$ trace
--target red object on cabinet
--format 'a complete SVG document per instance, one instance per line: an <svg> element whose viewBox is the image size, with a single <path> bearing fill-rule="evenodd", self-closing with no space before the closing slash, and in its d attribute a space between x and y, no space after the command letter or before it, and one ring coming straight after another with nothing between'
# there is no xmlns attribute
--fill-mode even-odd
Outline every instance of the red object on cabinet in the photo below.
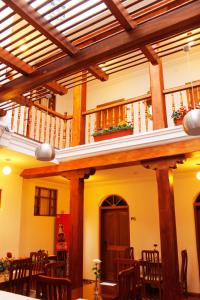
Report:
<svg viewBox="0 0 200 300"><path fill-rule="evenodd" d="M66 252L69 248L70 227L70 214L57 214L56 219L56 251L61 251L66 250Z"/></svg>

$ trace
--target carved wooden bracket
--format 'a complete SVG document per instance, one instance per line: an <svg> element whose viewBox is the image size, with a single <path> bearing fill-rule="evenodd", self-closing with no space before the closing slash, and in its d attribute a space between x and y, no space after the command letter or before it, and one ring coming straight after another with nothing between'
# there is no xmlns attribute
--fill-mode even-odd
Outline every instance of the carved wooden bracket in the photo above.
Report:
<svg viewBox="0 0 200 300"><path fill-rule="evenodd" d="M141 163L145 168L155 170L162 169L166 169L170 168L171 169L175 169L177 168L177 164L183 164L185 160L185 156L183 155L178 155L176 156L166 157L155 159L153 159L141 161Z"/></svg>
<svg viewBox="0 0 200 300"><path fill-rule="evenodd" d="M73 178L86 179L87 179L92 175L94 175L96 171L95 168L90 168L86 169L82 169L70 171L63 172L58 175L60 175L70 180Z"/></svg>
<svg viewBox="0 0 200 300"><path fill-rule="evenodd" d="M0 110L0 117L1 117L5 116L7 112L5 110L1 109Z"/></svg>

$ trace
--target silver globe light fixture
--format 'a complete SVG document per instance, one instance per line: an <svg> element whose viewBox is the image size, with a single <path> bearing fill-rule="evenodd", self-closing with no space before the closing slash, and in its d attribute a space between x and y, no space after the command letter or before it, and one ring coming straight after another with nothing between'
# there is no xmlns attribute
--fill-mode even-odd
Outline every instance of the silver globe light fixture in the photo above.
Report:
<svg viewBox="0 0 200 300"><path fill-rule="evenodd" d="M185 132L189 135L195 136L200 135L200 109L192 109L184 116L183 123L183 127Z"/></svg>
<svg viewBox="0 0 200 300"><path fill-rule="evenodd" d="M36 149L35 152L35 156L37 160L44 161L50 161L54 159L55 157L55 150L51 145L47 143L42 143L44 144L40 144Z"/></svg>
<svg viewBox="0 0 200 300"><path fill-rule="evenodd" d="M200 135L200 109L196 108L195 109L196 103L196 102L194 98L194 93L193 82L191 81L192 96L193 104L194 109L191 110L184 116L183 121L183 126L184 130L188 135L195 136ZM190 49L191 49L190 44L187 44L183 46L183 51L186 52L187 56L188 72L189 74L191 70L190 63L189 55Z"/></svg>
<svg viewBox="0 0 200 300"><path fill-rule="evenodd" d="M44 141L45 142L41 144L36 148L35 152L35 156L37 160L44 161L50 161L54 159L55 157L55 150L53 146L48 143ZM52 96L51 94L47 94L45 98L47 99L47 106L46 117L47 119L48 111L48 105L49 101Z"/></svg>

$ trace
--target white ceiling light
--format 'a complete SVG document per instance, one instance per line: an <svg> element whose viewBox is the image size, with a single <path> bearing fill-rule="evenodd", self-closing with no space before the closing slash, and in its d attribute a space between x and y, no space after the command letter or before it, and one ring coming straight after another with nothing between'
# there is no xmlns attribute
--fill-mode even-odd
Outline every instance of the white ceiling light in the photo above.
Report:
<svg viewBox="0 0 200 300"><path fill-rule="evenodd" d="M200 172L199 170L196 174L196 177L199 181L200 179Z"/></svg>
<svg viewBox="0 0 200 300"><path fill-rule="evenodd" d="M2 170L3 174L5 175L9 175L12 171L11 167L7 166L4 166Z"/></svg>

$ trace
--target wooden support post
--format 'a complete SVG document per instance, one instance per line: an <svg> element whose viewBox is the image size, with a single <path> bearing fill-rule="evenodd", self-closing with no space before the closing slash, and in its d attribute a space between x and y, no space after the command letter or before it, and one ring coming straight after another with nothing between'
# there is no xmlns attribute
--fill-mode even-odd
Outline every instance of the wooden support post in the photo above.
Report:
<svg viewBox="0 0 200 300"><path fill-rule="evenodd" d="M86 93L87 83L81 83L83 84L75 87L74 88L74 92L73 107L73 111L72 130L72 141L71 146L75 146L86 143L85 142L85 116L82 116L82 112L86 110ZM84 81L86 74L82 74L82 80Z"/></svg>
<svg viewBox="0 0 200 300"><path fill-rule="evenodd" d="M179 276L178 249L177 245L176 224L174 203L173 182L173 175L171 172L170 168L176 168L176 163L183 163L183 157L174 157L170 158L147 161L143 162L143 166L156 170L156 174L158 190L159 214L160 229L161 251L163 274L163 300L178 300L182 299L181 292L180 294Z"/></svg>
<svg viewBox="0 0 200 300"><path fill-rule="evenodd" d="M159 64L155 65L149 64L150 79L150 83L152 102L152 109L153 125L153 129L159 129L167 127L166 106L165 101L165 97L163 92L164 88L163 73L162 67L162 63L160 62Z"/></svg>
<svg viewBox="0 0 200 300"><path fill-rule="evenodd" d="M83 229L84 195L84 179L89 178L89 176L95 174L94 169L84 169L86 170L81 170L66 172L62 174L65 177L70 180L70 234L69 257L69 272L70 278L72 282L73 287L78 287L82 286L83 274Z"/></svg>
<svg viewBox="0 0 200 300"><path fill-rule="evenodd" d="M75 177L70 179L70 213L71 217L70 234L70 239L69 262L69 267L70 277L72 281L73 287L77 287L82 285L83 273L83 215L84 193L84 179L82 178Z"/></svg>

